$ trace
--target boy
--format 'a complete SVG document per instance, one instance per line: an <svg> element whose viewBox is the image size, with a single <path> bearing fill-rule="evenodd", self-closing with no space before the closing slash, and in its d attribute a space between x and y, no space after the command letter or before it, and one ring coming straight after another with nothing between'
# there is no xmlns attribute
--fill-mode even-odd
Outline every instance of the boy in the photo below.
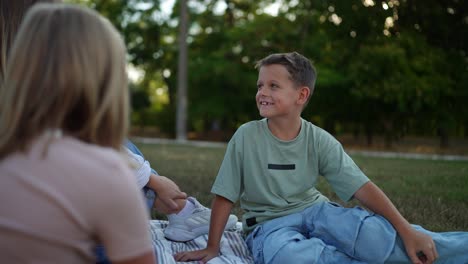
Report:
<svg viewBox="0 0 468 264"><path fill-rule="evenodd" d="M273 54L258 62L259 72L257 86L256 102L260 114L264 119L247 123L241 126L230 141L222 165L211 191L216 195L213 203L209 237L206 250L179 253L175 257L178 261L199 260L206 262L219 254L219 243L222 232L233 203L240 199L240 204L244 211L243 220L244 229L248 234L246 241L253 254L255 263L388 263L396 262L433 263L437 258L452 263L468 263L466 248L468 241L468 233L459 232L449 233L433 233L409 224L401 215L384 193L366 177L344 151L338 141L325 131L302 119L300 115L313 92L316 76L315 70L308 59L297 53ZM314 187L320 174L324 176L342 200L348 201L354 197L376 214L357 208L344 208L331 202Z"/></svg>

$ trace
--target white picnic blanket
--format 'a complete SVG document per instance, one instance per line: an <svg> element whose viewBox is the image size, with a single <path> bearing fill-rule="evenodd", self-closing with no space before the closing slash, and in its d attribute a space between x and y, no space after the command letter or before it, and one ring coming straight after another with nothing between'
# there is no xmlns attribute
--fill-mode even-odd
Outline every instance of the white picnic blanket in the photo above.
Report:
<svg viewBox="0 0 468 264"><path fill-rule="evenodd" d="M174 254L183 251L202 249L206 247L208 235L204 235L187 242L177 242L169 240L164 237L163 230L169 222L161 220L150 220L150 227L154 250L159 264L190 263L199 263L197 262L176 262L173 257ZM250 252L246 245L242 236L242 224L239 222L234 229L228 230L224 232L221 242L221 255L209 261L208 264L247 264L254 263Z"/></svg>

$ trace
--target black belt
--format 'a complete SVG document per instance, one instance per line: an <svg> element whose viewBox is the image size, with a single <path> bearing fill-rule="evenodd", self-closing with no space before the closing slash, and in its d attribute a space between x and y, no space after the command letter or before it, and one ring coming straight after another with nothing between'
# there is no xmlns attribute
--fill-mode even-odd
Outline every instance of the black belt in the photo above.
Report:
<svg viewBox="0 0 468 264"><path fill-rule="evenodd" d="M246 219L246 223L248 227L249 227L253 226L257 224L256 218L255 217L251 217L251 218Z"/></svg>

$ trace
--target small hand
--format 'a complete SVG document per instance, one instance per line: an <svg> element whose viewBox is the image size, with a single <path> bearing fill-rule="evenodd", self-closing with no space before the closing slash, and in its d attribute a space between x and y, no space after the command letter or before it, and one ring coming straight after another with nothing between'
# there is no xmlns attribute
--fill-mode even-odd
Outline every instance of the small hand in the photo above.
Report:
<svg viewBox="0 0 468 264"><path fill-rule="evenodd" d="M174 255L174 259L177 261L183 262L194 261L199 261L202 263L206 263L210 260L218 256L218 250L212 250L208 248L203 249L195 251L190 251L180 252Z"/></svg>
<svg viewBox="0 0 468 264"><path fill-rule="evenodd" d="M159 208L162 212L167 214L176 212L180 210L177 200L183 199L187 199L187 194L181 191L177 185L177 184L168 178L164 176L157 176L153 174L150 177L149 187L153 189L157 194L157 198L155 202L155 207Z"/></svg>
<svg viewBox="0 0 468 264"><path fill-rule="evenodd" d="M428 235L413 229L410 233L402 237L407 253L411 260L415 264L431 264L437 259L438 255L435 244L431 237Z"/></svg>

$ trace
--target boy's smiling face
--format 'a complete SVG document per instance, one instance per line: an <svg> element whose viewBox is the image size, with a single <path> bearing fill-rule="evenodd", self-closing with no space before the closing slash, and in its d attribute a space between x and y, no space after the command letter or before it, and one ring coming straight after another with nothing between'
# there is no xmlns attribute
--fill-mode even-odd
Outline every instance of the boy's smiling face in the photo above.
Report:
<svg viewBox="0 0 468 264"><path fill-rule="evenodd" d="M259 76L258 74L256 101L259 112L261 116L270 119L276 117L286 117L295 118L301 114L302 105L297 103L301 93L294 82L291 80L290 75L286 68L282 65L276 64L262 66L259 70Z"/></svg>

